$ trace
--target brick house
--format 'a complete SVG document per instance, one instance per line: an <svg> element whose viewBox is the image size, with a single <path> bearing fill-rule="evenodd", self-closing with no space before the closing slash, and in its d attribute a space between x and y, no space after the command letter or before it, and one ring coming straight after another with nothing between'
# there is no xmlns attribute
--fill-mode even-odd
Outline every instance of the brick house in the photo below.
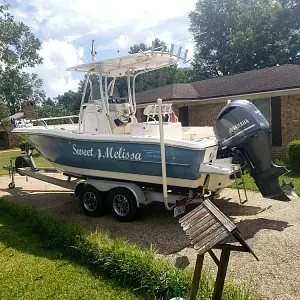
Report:
<svg viewBox="0 0 300 300"><path fill-rule="evenodd" d="M12 125L9 129L0 127L0 149L5 149L13 147L19 145L21 138L18 136L10 132L13 128L13 126ZM28 120L33 119L36 117L36 107L34 102L33 101L23 102L21 111L15 114L10 116L10 120L15 119L13 120L23 119L21 118L30 119Z"/></svg>
<svg viewBox="0 0 300 300"><path fill-rule="evenodd" d="M228 100L246 99L252 101L264 115L269 122L272 130L272 152L275 157L285 157L288 143L295 139L300 139L300 65L291 65L293 64L270 67L217 78L182 84L173 84L139 93L136 95L137 107L137 117L142 119L143 108L149 104L155 102L158 98L162 98L165 103L173 103L173 108L182 123L183 126L213 126L216 118L222 108L226 105Z"/></svg>

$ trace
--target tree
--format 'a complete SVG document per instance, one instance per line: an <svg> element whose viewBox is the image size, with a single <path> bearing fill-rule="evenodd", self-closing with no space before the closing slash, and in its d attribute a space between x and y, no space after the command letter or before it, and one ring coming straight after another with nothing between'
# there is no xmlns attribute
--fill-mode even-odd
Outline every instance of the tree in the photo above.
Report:
<svg viewBox="0 0 300 300"><path fill-rule="evenodd" d="M9 126L9 115L7 106L3 103L0 102L0 128L5 128Z"/></svg>
<svg viewBox="0 0 300 300"><path fill-rule="evenodd" d="M54 106L55 104L53 100L49 97L43 102L43 106L44 105Z"/></svg>
<svg viewBox="0 0 300 300"><path fill-rule="evenodd" d="M15 113L20 109L22 101L32 100L37 102L45 98L45 94L41 87L43 82L38 78L36 74L30 74L26 73L21 69L28 67L34 67L34 66L42 63L42 58L39 56L38 51L41 46L41 42L31 32L28 26L21 22L16 22L9 12L9 5L2 5L0 8L0 100L7 104L11 114Z"/></svg>
<svg viewBox="0 0 300 300"><path fill-rule="evenodd" d="M3 98L8 107L11 114L14 114L20 110L22 102L31 100L36 103L40 102L45 99L45 93L42 89L42 80L37 77L37 74L31 74L23 72L14 69L6 70L1 73L0 91Z"/></svg>
<svg viewBox="0 0 300 300"><path fill-rule="evenodd" d="M68 113L66 109L63 105L59 104L50 105L48 104L44 104L41 106L37 107L37 118L48 118L59 117L68 115ZM48 126L49 125L60 124L64 122L64 120L53 120L51 121L47 121Z"/></svg>
<svg viewBox="0 0 300 300"><path fill-rule="evenodd" d="M80 92L76 92L69 90L70 91L66 92L62 95L57 96L55 99L57 102L57 104L65 108L67 114L71 114L80 109L81 97L82 96L78 93Z"/></svg>
<svg viewBox="0 0 300 300"><path fill-rule="evenodd" d="M198 0L194 11L190 13L190 30L194 37L196 44L196 48L193 65L197 79L202 79L230 74L286 63L299 63L300 39L299 33L300 25L300 1L270 0Z"/></svg>

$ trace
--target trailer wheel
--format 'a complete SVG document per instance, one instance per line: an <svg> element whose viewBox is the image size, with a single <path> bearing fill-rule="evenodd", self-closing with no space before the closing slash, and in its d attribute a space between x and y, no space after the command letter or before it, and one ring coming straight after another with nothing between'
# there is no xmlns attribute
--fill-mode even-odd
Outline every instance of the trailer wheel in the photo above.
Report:
<svg viewBox="0 0 300 300"><path fill-rule="evenodd" d="M31 167L31 162L29 157L25 156L18 156L15 160L15 168L18 173L18 168L22 168ZM19 174L22 176L24 175Z"/></svg>
<svg viewBox="0 0 300 300"><path fill-rule="evenodd" d="M9 188L10 189L14 189L15 187L15 183L11 182L11 184L10 182L8 186Z"/></svg>
<svg viewBox="0 0 300 300"><path fill-rule="evenodd" d="M112 212L114 216L117 220L125 222L129 222L135 220L138 216L139 210L135 196L133 195L131 191L126 188L114 188L109 192L108 199L109 204L111 207Z"/></svg>
<svg viewBox="0 0 300 300"><path fill-rule="evenodd" d="M89 216L93 217L97 217L101 216L105 214L104 202L99 191L95 188L87 185L87 186L82 187L79 197L82 210Z"/></svg>

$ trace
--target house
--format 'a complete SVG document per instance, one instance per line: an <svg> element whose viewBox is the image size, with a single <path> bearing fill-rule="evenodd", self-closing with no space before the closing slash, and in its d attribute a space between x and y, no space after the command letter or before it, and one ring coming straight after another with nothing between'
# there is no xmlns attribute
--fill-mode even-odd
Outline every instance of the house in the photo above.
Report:
<svg viewBox="0 0 300 300"><path fill-rule="evenodd" d="M228 100L246 99L252 101L267 119L271 125L272 151L274 157L285 157L287 146L293 139L300 139L300 65L284 65L249 71L243 73L189 83L179 84L173 84L139 93L136 95L137 107L137 114L138 118L142 117L143 108L149 104L155 102L159 98L163 99L164 103L173 103L173 109L176 113L183 126L213 126L216 118L222 108L226 105Z"/></svg>
<svg viewBox="0 0 300 300"><path fill-rule="evenodd" d="M1 128L0 126L0 149L5 149L13 147L19 145L21 138L15 134L11 133L12 128L13 130L13 125L11 125L10 128ZM32 100L27 102L22 103L22 110L19 112L15 114L10 116L10 120L17 120L25 118L26 119L34 119L36 116L36 109L35 104Z"/></svg>

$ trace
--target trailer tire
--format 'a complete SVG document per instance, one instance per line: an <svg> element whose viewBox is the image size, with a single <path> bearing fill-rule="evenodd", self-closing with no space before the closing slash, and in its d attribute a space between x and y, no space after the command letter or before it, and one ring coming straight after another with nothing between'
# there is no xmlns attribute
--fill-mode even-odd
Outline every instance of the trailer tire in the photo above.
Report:
<svg viewBox="0 0 300 300"><path fill-rule="evenodd" d="M11 182L11 184L10 182L8 186L9 188L10 189L14 189L15 187L15 183Z"/></svg>
<svg viewBox="0 0 300 300"><path fill-rule="evenodd" d="M15 166L16 172L18 172L18 168L21 168L32 167L31 161L29 157L27 156L18 156L15 160ZM24 175L19 174L22 176Z"/></svg>
<svg viewBox="0 0 300 300"><path fill-rule="evenodd" d="M101 216L105 214L105 204L100 192L95 188L92 186L86 185L80 189L79 199L80 201L80 205L83 211L89 216L93 217L97 217Z"/></svg>
<svg viewBox="0 0 300 300"><path fill-rule="evenodd" d="M112 212L115 218L119 221L125 222L129 222L133 221L138 218L139 209L136 198L131 191L126 188L121 188L117 187L119 188L113 188L113 189L109 191L108 198L108 202L110 206Z"/></svg>

